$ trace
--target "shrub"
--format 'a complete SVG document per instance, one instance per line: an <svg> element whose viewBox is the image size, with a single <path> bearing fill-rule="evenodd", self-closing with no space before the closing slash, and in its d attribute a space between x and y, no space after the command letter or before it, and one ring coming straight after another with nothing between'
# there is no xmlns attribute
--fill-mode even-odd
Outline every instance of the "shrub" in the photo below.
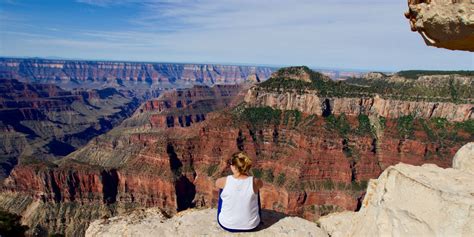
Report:
<svg viewBox="0 0 474 237"><path fill-rule="evenodd" d="M275 125L280 123L281 111L270 107L258 107L256 108L247 108L242 112L241 117L249 122L250 122L251 125L255 126L259 126L267 124L275 124Z"/></svg>
<svg viewBox="0 0 474 237"><path fill-rule="evenodd" d="M277 178L276 183L278 186L282 186L285 182L286 181L286 177L285 173L280 173L278 177Z"/></svg>
<svg viewBox="0 0 474 237"><path fill-rule="evenodd" d="M410 115L406 116L402 116L397 119L397 129L399 133L399 135L403 138L407 138L413 135L414 127L414 117L413 115Z"/></svg>
<svg viewBox="0 0 474 237"><path fill-rule="evenodd" d="M358 117L359 124L357 129L357 133L362 134L360 135L369 134L373 133L373 131L372 127L370 123L370 120L368 116L363 114L360 114Z"/></svg>
<svg viewBox="0 0 474 237"><path fill-rule="evenodd" d="M350 125L344 113L337 117L337 118L333 115L328 115L330 116L326 117L326 122L327 126L329 129L337 131L340 135L345 136L349 133L350 133L351 129Z"/></svg>
<svg viewBox="0 0 474 237"><path fill-rule="evenodd" d="M256 178L262 178L263 173L262 170L263 169L256 168L252 168L251 171L252 175Z"/></svg>
<svg viewBox="0 0 474 237"><path fill-rule="evenodd" d="M264 171L263 176L263 180L269 183L273 183L274 179L273 171L272 169L268 169Z"/></svg>

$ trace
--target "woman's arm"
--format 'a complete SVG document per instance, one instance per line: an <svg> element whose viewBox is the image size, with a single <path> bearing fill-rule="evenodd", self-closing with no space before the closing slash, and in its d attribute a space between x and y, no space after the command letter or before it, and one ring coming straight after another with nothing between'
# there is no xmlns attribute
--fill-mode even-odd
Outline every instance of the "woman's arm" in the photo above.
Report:
<svg viewBox="0 0 474 237"><path fill-rule="evenodd" d="M215 186L219 189L223 189L225 185L226 181L226 177L222 177L218 179L217 179L215 183Z"/></svg>

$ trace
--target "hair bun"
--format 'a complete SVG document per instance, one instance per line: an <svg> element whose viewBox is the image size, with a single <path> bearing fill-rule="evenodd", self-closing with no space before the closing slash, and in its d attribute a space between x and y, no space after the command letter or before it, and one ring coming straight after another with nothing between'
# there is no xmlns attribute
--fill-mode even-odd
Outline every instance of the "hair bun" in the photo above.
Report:
<svg viewBox="0 0 474 237"><path fill-rule="evenodd" d="M251 167L252 163L252 162L251 158L247 156L244 152L239 152L232 155L232 164L237 168L239 172L243 174L247 174Z"/></svg>

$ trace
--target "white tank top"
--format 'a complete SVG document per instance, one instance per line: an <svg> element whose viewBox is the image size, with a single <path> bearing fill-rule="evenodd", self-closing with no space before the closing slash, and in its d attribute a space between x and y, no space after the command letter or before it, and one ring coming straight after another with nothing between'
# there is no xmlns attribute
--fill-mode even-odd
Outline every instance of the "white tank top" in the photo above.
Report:
<svg viewBox="0 0 474 237"><path fill-rule="evenodd" d="M236 179L231 175L227 176L225 185L221 195L222 202L221 211L218 218L221 225L229 229L246 230L252 229L258 226L260 219L258 207L258 195L254 193L253 186L253 177L250 176L245 179Z"/></svg>

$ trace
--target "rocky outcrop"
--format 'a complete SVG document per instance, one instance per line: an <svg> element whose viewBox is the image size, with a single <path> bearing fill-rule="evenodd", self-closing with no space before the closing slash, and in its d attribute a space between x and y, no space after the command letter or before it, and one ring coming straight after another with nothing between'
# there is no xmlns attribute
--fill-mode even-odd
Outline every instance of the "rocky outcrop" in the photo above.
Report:
<svg viewBox="0 0 474 237"><path fill-rule="evenodd" d="M22 59L2 58L0 61L0 77L5 77L46 82L59 81L63 83L70 82L79 83L98 82L102 82L106 81L110 82L118 87L125 82L144 82L148 84L155 84L168 83L180 85L191 83L191 84L200 83L209 85L218 84L233 84L240 83L257 78L262 81L268 78L274 69L267 67L243 66L200 64L145 63L129 62L93 61L59 60L35 59Z"/></svg>
<svg viewBox="0 0 474 237"><path fill-rule="evenodd" d="M458 150L453 159L453 168L456 169L468 172L474 173L474 142L470 142L462 147L462 148Z"/></svg>
<svg viewBox="0 0 474 237"><path fill-rule="evenodd" d="M458 164L456 169L443 169L431 164L427 164L420 167L402 164L390 167L383 172L378 179L370 182L360 211L332 214L319 220L320 225L332 236L383 236L387 235L398 236L471 236L474 231L474 208L474 188L472 168L468 163ZM457 155L457 159L473 161L474 153L471 149L472 142L461 149Z"/></svg>
<svg viewBox="0 0 474 237"><path fill-rule="evenodd" d="M231 234L219 227L216 221L216 209L192 210L181 212L172 218L168 218L163 215L159 209L150 209L137 211L128 215L119 216L109 219L97 220L90 225L86 232L86 237L110 236L192 236L221 236ZM237 233L231 235L233 236L297 236L328 237L327 233L320 229L316 224L300 218L294 217L285 217L266 210L262 211L262 220L264 223L257 231L248 233Z"/></svg>
<svg viewBox="0 0 474 237"><path fill-rule="evenodd" d="M408 0L409 11L404 14L410 21L411 30L419 32L427 45L455 50L464 50L474 52L474 46L474 21L472 13L474 6L473 2L469 0Z"/></svg>

